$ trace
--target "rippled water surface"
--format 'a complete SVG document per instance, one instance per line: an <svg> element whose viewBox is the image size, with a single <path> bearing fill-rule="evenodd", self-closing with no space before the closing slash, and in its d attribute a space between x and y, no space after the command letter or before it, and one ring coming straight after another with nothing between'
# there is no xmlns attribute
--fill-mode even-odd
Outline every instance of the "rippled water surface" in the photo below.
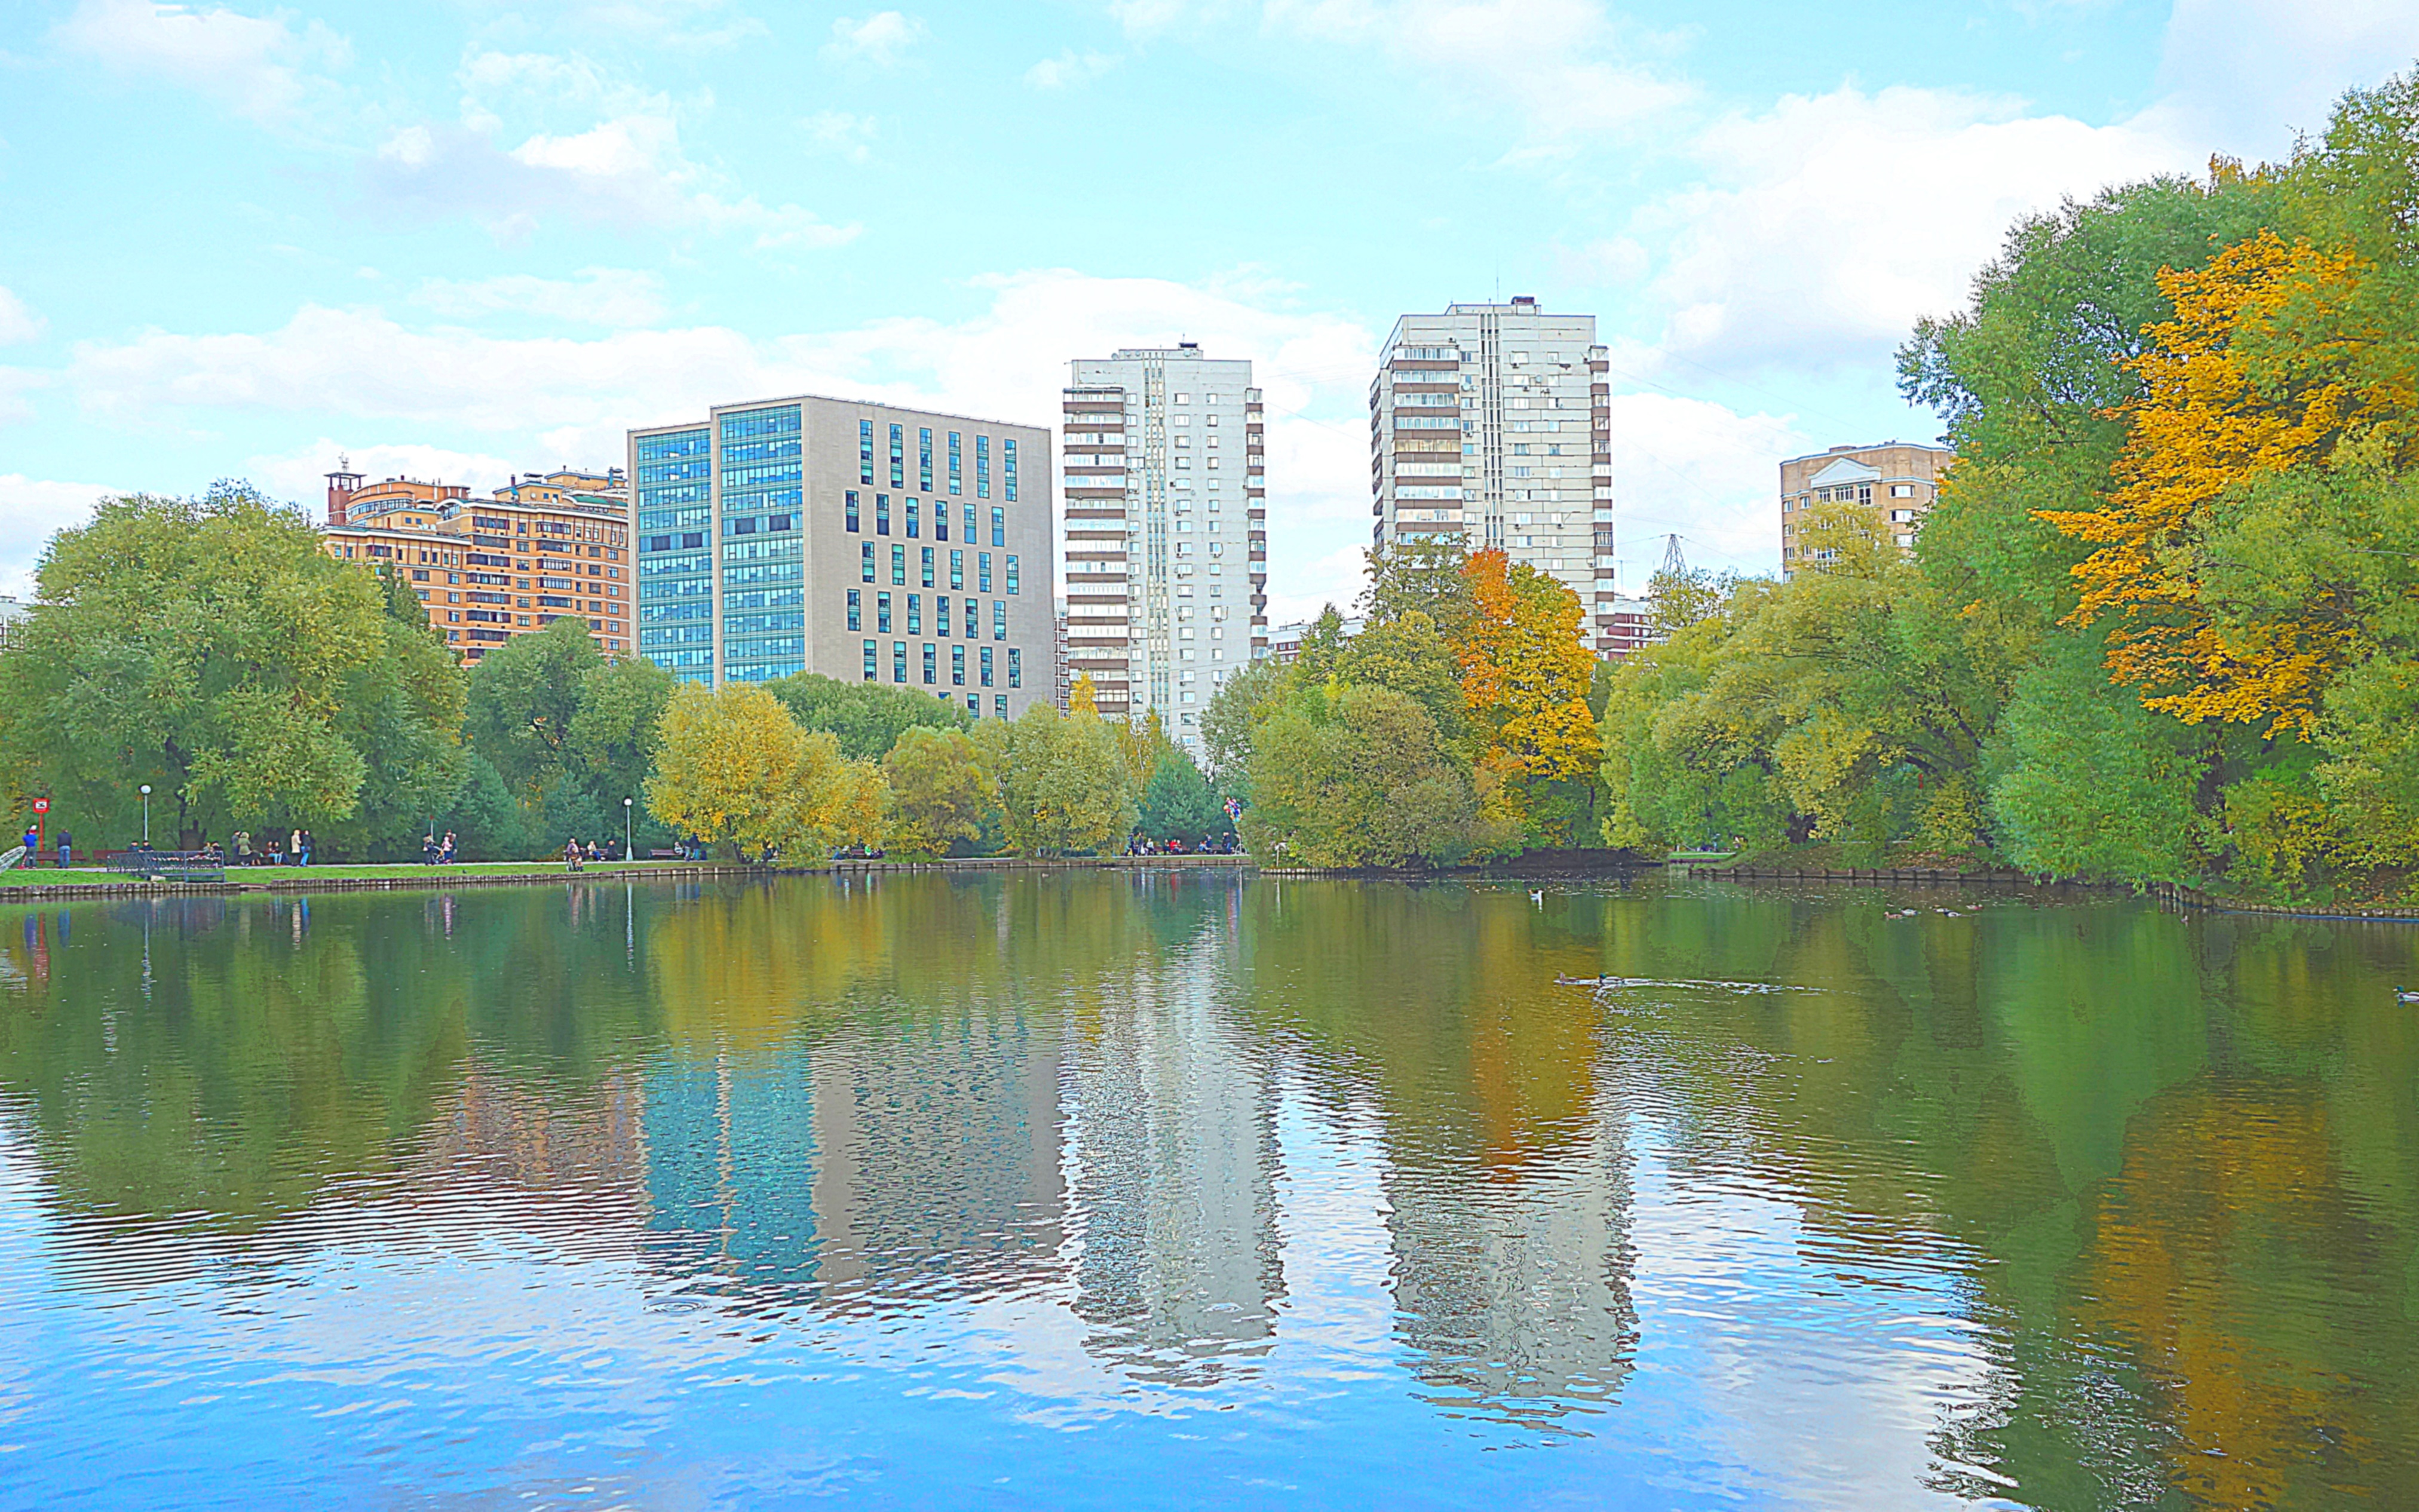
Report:
<svg viewBox="0 0 2419 1512"><path fill-rule="evenodd" d="M0 914L0 1504L250 1507L852 1505L1349 1507L2419 1506L2419 1014L2391 990L2419 977L2419 928L2167 915L2143 904L1655 885L1442 885L1032 874L698 887L604 884L298 902L186 900Z"/></svg>

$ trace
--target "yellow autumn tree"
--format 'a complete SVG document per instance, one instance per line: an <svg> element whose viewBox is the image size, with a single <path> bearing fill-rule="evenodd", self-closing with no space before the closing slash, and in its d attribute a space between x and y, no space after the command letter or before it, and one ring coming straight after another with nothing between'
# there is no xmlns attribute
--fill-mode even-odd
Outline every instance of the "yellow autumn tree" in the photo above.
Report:
<svg viewBox="0 0 2419 1512"><path fill-rule="evenodd" d="M844 756L834 734L805 732L778 700L760 687L733 686L712 691L690 684L675 692L663 716L655 773L645 787L650 810L667 825L712 844L730 844L747 855L778 854L794 860L819 859L837 844L880 844L889 795L878 766Z"/></svg>
<svg viewBox="0 0 2419 1512"><path fill-rule="evenodd" d="M1601 753L1595 721L1586 703L1594 663L1580 638L1581 607L1576 594L1554 579L1524 564L1513 564L1500 548L1471 553L1465 567L1476 608L1455 648L1461 671L1461 687L1473 732L1481 741L1477 764L1514 770L1533 779L1561 780L1592 776Z"/></svg>
<svg viewBox="0 0 2419 1512"><path fill-rule="evenodd" d="M2113 681L2142 688L2146 705L2184 718L2263 722L2270 733L2313 731L2328 679L2353 656L2358 630L2346 616L2318 612L2245 619L2223 614L2205 594L2206 554L2201 548L2214 509L2232 492L2267 475L2329 460L2350 442L2384 440L2388 454L2408 452L2414 420L2414 381L2405 347L2390 341L2362 293L2375 268L2360 256L2264 233L2223 251L2205 269L2159 274L2175 318L2147 328L2149 348L2132 363L2146 390L2129 410L2129 439L2108 509L2038 512L2038 517L2096 549L2072 570L2082 594L2070 624L2108 623L2107 667Z"/></svg>

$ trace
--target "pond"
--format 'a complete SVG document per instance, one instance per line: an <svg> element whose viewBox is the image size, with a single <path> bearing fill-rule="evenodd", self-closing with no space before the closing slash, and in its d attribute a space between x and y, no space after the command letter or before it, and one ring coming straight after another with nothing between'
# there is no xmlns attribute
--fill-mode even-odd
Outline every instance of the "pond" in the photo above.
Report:
<svg viewBox="0 0 2419 1512"><path fill-rule="evenodd" d="M1668 882L1414 884L1126 873L1021 873L678 886L612 881L413 894L106 903L0 914L0 1502L10 1505L1394 1507L2419 1506L2419 1012L2394 994L2419 975L2419 927L2167 913L2141 902Z"/></svg>

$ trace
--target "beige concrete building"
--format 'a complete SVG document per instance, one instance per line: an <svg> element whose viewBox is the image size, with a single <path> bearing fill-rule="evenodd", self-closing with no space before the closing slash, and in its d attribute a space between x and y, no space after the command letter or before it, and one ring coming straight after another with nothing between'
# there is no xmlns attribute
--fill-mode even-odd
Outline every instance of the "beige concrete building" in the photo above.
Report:
<svg viewBox="0 0 2419 1512"><path fill-rule="evenodd" d="M1605 349L1595 344L1595 316L1553 314L1524 295L1504 303L1453 304L1441 315L1404 315L1389 335L1370 393L1374 545L1437 533L1456 535L1473 550L1489 547L1562 582L1580 598L1590 649L1608 655L1616 643L1609 378Z"/></svg>
<svg viewBox="0 0 2419 1512"><path fill-rule="evenodd" d="M957 702L980 718L1010 717L1055 697L1051 431L1045 428L826 397L797 396L715 407L703 421L633 430L628 437L640 653L685 679L715 686L764 681L803 672L909 687Z"/></svg>
<svg viewBox="0 0 2419 1512"><path fill-rule="evenodd" d="M1944 448L1894 441L1873 446L1834 446L1826 452L1784 460L1780 465L1781 555L1784 577L1813 561L1798 541L1798 519L1803 511L1824 503L1854 503L1875 508L1885 528L1900 548L1911 548L1918 526L1936 496L1939 479L1954 454Z"/></svg>

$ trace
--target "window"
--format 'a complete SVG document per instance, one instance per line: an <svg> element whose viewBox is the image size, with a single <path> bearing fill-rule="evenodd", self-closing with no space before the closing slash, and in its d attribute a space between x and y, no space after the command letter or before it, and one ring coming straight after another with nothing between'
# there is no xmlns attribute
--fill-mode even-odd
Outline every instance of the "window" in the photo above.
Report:
<svg viewBox="0 0 2419 1512"><path fill-rule="evenodd" d="M1018 495L1018 460L1017 442L1011 439L1003 440L1004 459L1004 497L1007 501L1016 501Z"/></svg>
<svg viewBox="0 0 2419 1512"><path fill-rule="evenodd" d="M1913 498L1915 494L1914 486L1907 484L1891 485L1890 497L1895 498Z"/></svg>
<svg viewBox="0 0 2419 1512"><path fill-rule="evenodd" d="M889 483L894 487L904 487L904 453L903 425L897 424L889 425Z"/></svg>
<svg viewBox="0 0 2419 1512"><path fill-rule="evenodd" d="M861 572L862 581L871 583L876 580L875 548L871 542L861 544Z"/></svg>
<svg viewBox="0 0 2419 1512"><path fill-rule="evenodd" d="M951 430L947 436L948 491L952 496L962 494L962 445L961 433Z"/></svg>
<svg viewBox="0 0 2419 1512"><path fill-rule="evenodd" d="M950 537L950 510L946 501L936 500L933 514L934 539L947 542Z"/></svg>
<svg viewBox="0 0 2419 1512"><path fill-rule="evenodd" d="M919 431L919 486L928 493L933 489L934 466L933 448L933 431L928 427L921 427Z"/></svg>
<svg viewBox="0 0 2419 1512"><path fill-rule="evenodd" d="M993 687L994 682L994 661L993 649L987 646L982 648L979 653L979 685L986 687Z"/></svg>
<svg viewBox="0 0 2419 1512"><path fill-rule="evenodd" d="M882 633L889 633L892 628L892 595L886 592L877 594L877 630Z"/></svg>
<svg viewBox="0 0 2419 1512"><path fill-rule="evenodd" d="M951 663L952 670L951 680L953 686L963 687L965 683L965 647L962 645L953 646Z"/></svg>
<svg viewBox="0 0 2419 1512"><path fill-rule="evenodd" d="M1181 405L1189 403L1190 397L1189 393L1177 393L1172 395L1172 400L1174 404Z"/></svg>
<svg viewBox="0 0 2419 1512"><path fill-rule="evenodd" d="M922 648L922 683L928 686L934 685L937 681L936 647L928 641Z"/></svg>
<svg viewBox="0 0 2419 1512"><path fill-rule="evenodd" d="M870 419L860 419L860 482L871 486L874 481L874 456L873 425ZM872 675L869 666L869 678ZM854 503L853 494L850 501Z"/></svg>
<svg viewBox="0 0 2419 1512"><path fill-rule="evenodd" d="M977 508L971 501L963 505L963 537L969 544L973 544L978 540L977 522Z"/></svg>
<svg viewBox="0 0 2419 1512"><path fill-rule="evenodd" d="M953 590L963 590L964 584L963 563L963 549L952 548L949 554L949 587Z"/></svg>
<svg viewBox="0 0 2419 1512"><path fill-rule="evenodd" d="M861 590L850 589L846 595L847 628L853 632L862 630L862 598Z"/></svg>
<svg viewBox="0 0 2419 1512"><path fill-rule="evenodd" d="M1008 686L1011 688L1021 688L1021 651L1017 648L1009 648L1007 656L1007 665Z"/></svg>
<svg viewBox="0 0 2419 1512"><path fill-rule="evenodd" d="M943 638L950 637L950 598L946 595L940 595L935 597L935 608L936 634Z"/></svg>
<svg viewBox="0 0 2419 1512"><path fill-rule="evenodd" d="M920 563L921 585L926 588L934 587L934 568L935 548L924 547L921 550Z"/></svg>
<svg viewBox="0 0 2419 1512"><path fill-rule="evenodd" d="M1004 694L994 695L994 717L1004 721L1008 718L1008 701Z"/></svg>
<svg viewBox="0 0 2419 1512"><path fill-rule="evenodd" d="M984 593L991 593L993 584L992 564L992 553L985 551L978 553L978 585L979 590Z"/></svg>
<svg viewBox="0 0 2419 1512"><path fill-rule="evenodd" d="M904 501L905 513L905 534L910 538L917 538L920 534L920 501L911 497Z"/></svg>
<svg viewBox="0 0 2419 1512"><path fill-rule="evenodd" d="M863 642L863 681L875 681L878 677L878 641L871 640L868 640Z"/></svg>
<svg viewBox="0 0 2419 1512"><path fill-rule="evenodd" d="M989 436L978 434L976 438L976 496L987 500L991 495L991 445ZM968 512L968 538L973 538L972 513L971 507Z"/></svg>
<svg viewBox="0 0 2419 1512"><path fill-rule="evenodd" d="M994 604L993 625L993 639L997 640L1005 640L1007 635L1007 607L1004 601L995 600Z"/></svg>
<svg viewBox="0 0 2419 1512"><path fill-rule="evenodd" d="M1012 596L1020 594L1020 580L1018 558L1015 554L1008 554L1005 560L1005 577L1007 593Z"/></svg>
<svg viewBox="0 0 2419 1512"><path fill-rule="evenodd" d="M965 697L966 707L971 715L979 719L980 713L979 694L969 692Z"/></svg>
<svg viewBox="0 0 2419 1512"><path fill-rule="evenodd" d="M877 493L875 497L875 522L877 534L886 535L890 533L891 519L890 511L890 500L888 494Z"/></svg>
<svg viewBox="0 0 2419 1512"><path fill-rule="evenodd" d="M994 547L1005 547L1005 512L1003 507L995 506L991 510L991 544Z"/></svg>
<svg viewBox="0 0 2419 1512"><path fill-rule="evenodd" d="M921 635L921 595L912 593L906 595L906 632L911 635Z"/></svg>
<svg viewBox="0 0 2419 1512"><path fill-rule="evenodd" d="M894 586L904 586L907 580L905 549L903 545L894 545L891 548L891 574Z"/></svg>
<svg viewBox="0 0 2419 1512"><path fill-rule="evenodd" d="M907 668L906 644L902 641L894 641L892 647L893 679L894 683L903 685L907 680Z"/></svg>

